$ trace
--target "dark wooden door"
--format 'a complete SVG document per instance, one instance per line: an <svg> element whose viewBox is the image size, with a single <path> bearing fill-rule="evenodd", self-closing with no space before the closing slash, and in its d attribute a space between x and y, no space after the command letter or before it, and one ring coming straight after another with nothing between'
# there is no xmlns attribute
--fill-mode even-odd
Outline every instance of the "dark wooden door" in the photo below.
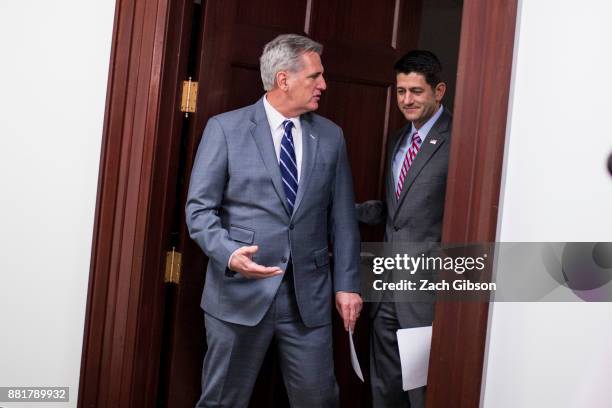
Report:
<svg viewBox="0 0 612 408"><path fill-rule="evenodd" d="M393 63L403 53L417 44L421 0L389 0L379 1L355 0L208 0L194 6L193 42L190 68L191 74L199 83L198 112L184 123L173 233L171 242L182 254L182 273L180 285L167 287L167 305L161 370L160 375L159 406L178 407L192 407L199 396L201 363L205 348L203 317L199 305L204 279L206 258L187 234L183 212L193 159L207 120L215 114L254 103L264 93L258 69L258 59L265 43L282 33L303 33L324 44L323 61L328 88L321 101L318 113L331 119L343 128L352 170L357 201L382 197L383 190L384 149L388 133L402 124L402 118L395 107ZM340 387L341 407L366 407L371 406L368 385L360 382L351 369L347 336L334 312L334 347L337 379ZM288 407L282 382L274 356L273 347L267 356L254 392L251 407ZM368 348L367 320L361 319L356 330L357 349L367 378ZM363 228L362 241L381 239L381 229Z"/></svg>

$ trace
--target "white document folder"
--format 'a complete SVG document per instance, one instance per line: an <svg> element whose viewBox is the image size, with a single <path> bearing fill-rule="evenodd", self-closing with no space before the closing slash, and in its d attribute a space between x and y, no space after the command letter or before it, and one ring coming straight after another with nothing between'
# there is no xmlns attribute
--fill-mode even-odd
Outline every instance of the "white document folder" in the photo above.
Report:
<svg viewBox="0 0 612 408"><path fill-rule="evenodd" d="M350 355L351 357L351 363L353 368L355 372L358 377L363 383L364 379L364 378L362 373L357 355L355 349L353 338L353 332L349 330Z"/></svg>
<svg viewBox="0 0 612 408"><path fill-rule="evenodd" d="M402 329L397 330L397 337L399 349L402 373L403 387L404 391L422 387L427 384L427 380L432 332L432 326Z"/></svg>

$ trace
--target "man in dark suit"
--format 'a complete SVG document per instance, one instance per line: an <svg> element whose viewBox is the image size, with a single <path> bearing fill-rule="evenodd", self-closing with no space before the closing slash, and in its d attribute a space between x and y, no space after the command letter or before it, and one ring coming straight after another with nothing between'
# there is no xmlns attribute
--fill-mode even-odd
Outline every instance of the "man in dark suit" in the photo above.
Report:
<svg viewBox="0 0 612 408"><path fill-rule="evenodd" d="M202 395L197 407L246 407L260 367L272 338L276 338L284 381L292 407L337 407L338 391L333 368L331 317L333 293L346 330L353 327L361 309L359 262L359 236L355 214L351 176L344 139L340 128L330 121L313 113L326 86L320 56L323 46L307 38L296 35L281 35L266 45L261 58L261 74L266 94L253 105L213 117L208 121L193 167L186 208L188 231L209 258L202 301L205 318L208 348L203 364ZM333 273L329 270L328 239L333 241Z"/></svg>
<svg viewBox="0 0 612 408"><path fill-rule="evenodd" d="M357 205L358 220L373 225L386 222L385 241L394 243L403 242L410 243L410 247L440 242L449 154L452 116L441 104L446 88L440 77L442 68L438 58L430 51L416 50L406 54L395 64L397 105L409 122L390 139L387 152L386 201L369 201ZM386 292L381 302L372 304L371 359L371 379L374 407L423 407L425 403L425 387L403 392L402 379L396 331L400 329L428 326L433 322L434 302L412 301L393 302Z"/></svg>

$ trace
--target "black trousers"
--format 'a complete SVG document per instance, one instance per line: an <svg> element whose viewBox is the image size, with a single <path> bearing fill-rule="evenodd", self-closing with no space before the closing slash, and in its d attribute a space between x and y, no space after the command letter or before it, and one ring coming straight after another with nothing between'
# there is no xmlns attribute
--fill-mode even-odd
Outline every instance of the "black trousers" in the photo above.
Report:
<svg viewBox="0 0 612 408"><path fill-rule="evenodd" d="M402 381L401 366L396 331L401 328L398 321L394 303L388 302L382 302L372 320L372 326L370 342L370 373L373 403L373 408L425 408L426 387L406 391L402 390Z"/></svg>

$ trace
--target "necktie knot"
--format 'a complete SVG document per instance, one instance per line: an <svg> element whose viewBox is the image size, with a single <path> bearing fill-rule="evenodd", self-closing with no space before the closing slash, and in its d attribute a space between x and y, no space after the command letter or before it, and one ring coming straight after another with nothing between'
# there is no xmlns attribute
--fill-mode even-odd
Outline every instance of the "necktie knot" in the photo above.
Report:
<svg viewBox="0 0 612 408"><path fill-rule="evenodd" d="M292 134L290 133L294 125L292 121L290 120L284 120L283 123L284 131L289 134Z"/></svg>
<svg viewBox="0 0 612 408"><path fill-rule="evenodd" d="M421 139L419 134L417 133L419 132L415 132L412 137L412 142L418 144L416 145L420 145L421 143Z"/></svg>

